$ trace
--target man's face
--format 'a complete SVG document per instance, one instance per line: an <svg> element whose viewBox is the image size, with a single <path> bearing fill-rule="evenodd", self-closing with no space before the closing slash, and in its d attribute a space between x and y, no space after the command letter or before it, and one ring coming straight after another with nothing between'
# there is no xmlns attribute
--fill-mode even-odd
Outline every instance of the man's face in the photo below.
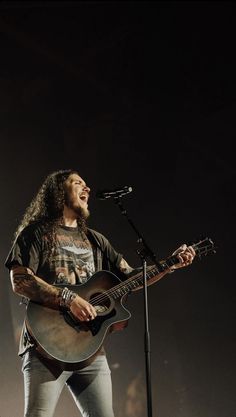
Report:
<svg viewBox="0 0 236 417"><path fill-rule="evenodd" d="M88 218L89 214L88 205L88 201L90 189L79 175L74 173L70 175L65 182L65 202L66 206L73 210L79 217Z"/></svg>

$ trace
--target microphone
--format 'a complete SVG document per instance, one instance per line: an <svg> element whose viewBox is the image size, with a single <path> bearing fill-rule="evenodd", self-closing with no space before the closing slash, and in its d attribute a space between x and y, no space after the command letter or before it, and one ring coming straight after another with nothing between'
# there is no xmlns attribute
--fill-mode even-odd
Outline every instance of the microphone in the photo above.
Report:
<svg viewBox="0 0 236 417"><path fill-rule="evenodd" d="M123 196L133 191L131 186L125 186L122 188L110 190L101 190L96 193L96 198L103 200L110 198L118 198Z"/></svg>

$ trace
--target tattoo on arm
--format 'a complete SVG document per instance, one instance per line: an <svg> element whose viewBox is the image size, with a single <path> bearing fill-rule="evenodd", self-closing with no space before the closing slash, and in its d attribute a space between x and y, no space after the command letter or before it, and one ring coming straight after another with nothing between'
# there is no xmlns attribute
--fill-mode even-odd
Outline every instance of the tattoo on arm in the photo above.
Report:
<svg viewBox="0 0 236 417"><path fill-rule="evenodd" d="M21 273L13 272L11 275L11 279L14 292L18 294L28 298L41 304L47 306L51 308L58 309L60 305L62 289L61 289L49 284L42 279L36 276L29 273Z"/></svg>
<svg viewBox="0 0 236 417"><path fill-rule="evenodd" d="M119 268L122 273L127 274L131 273L133 270L133 268L129 266L129 264L124 260L126 259L122 258L119 265Z"/></svg>

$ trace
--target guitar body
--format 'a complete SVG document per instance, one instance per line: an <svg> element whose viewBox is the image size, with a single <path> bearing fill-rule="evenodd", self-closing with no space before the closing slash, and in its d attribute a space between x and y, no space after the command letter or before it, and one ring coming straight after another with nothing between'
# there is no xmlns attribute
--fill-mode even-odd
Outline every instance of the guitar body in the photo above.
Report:
<svg viewBox="0 0 236 417"><path fill-rule="evenodd" d="M124 296L118 297L112 297L110 289L118 285L120 281L115 275L108 271L99 271L93 275L87 283L79 285L73 285L69 288L88 301L93 303L97 311L97 317L93 320L89 322L80 322L67 312L48 308L34 302L30 301L27 307L26 318L26 325L29 332L37 344L39 352L45 357L59 361L63 369L68 370L72 370L79 369L89 364L99 351L107 334L113 331L120 330L127 326L131 314L123 305ZM61 288L67 285L57 285ZM103 296L109 290L109 295Z"/></svg>

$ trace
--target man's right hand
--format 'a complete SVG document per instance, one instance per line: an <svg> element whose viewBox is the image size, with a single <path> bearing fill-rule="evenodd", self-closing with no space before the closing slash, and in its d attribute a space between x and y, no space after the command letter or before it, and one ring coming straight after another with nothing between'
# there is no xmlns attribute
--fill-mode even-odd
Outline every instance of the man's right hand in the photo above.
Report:
<svg viewBox="0 0 236 417"><path fill-rule="evenodd" d="M89 321L94 319L97 315L97 313L94 307L88 302L84 299L78 295L72 300L70 307L70 310L73 315L81 321Z"/></svg>

